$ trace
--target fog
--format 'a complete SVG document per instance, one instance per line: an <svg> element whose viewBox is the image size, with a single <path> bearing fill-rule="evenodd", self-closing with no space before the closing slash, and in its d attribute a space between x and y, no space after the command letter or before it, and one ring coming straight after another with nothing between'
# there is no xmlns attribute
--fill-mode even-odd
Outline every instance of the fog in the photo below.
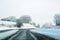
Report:
<svg viewBox="0 0 60 40"><path fill-rule="evenodd" d="M59 15L60 11L60 0L0 0L0 18L11 16L16 16L17 18L23 15L30 15L33 21L42 25L43 24L47 22L54 23L54 14L58 13Z"/></svg>

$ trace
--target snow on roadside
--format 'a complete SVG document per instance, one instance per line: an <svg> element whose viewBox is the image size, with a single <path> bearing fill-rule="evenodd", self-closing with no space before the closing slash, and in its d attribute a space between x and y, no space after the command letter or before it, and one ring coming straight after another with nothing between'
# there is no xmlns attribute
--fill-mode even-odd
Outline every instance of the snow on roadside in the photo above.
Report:
<svg viewBox="0 0 60 40"><path fill-rule="evenodd" d="M9 28L11 27L2 26L1 28L0 26L0 31L4 30L15 29L19 29L17 27L13 27Z"/></svg>
<svg viewBox="0 0 60 40"><path fill-rule="evenodd" d="M37 28L35 26L28 24L23 24L23 26L22 26L18 28L19 27L14 27L2 26L0 24L0 31L3 30L15 29L26 29Z"/></svg>
<svg viewBox="0 0 60 40"><path fill-rule="evenodd" d="M5 33L0 33L0 40L4 39L16 33L18 30L10 30L12 31L3 32Z"/></svg>
<svg viewBox="0 0 60 40"><path fill-rule="evenodd" d="M26 29L37 28L35 26L25 23L24 22L23 27L22 25L20 29Z"/></svg>

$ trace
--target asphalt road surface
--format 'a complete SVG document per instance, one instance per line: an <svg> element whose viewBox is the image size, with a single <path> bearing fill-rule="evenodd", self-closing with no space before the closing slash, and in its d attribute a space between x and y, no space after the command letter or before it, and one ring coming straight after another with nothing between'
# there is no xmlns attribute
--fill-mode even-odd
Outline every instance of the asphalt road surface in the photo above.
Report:
<svg viewBox="0 0 60 40"><path fill-rule="evenodd" d="M53 38L43 34L33 32L28 29L20 29L15 35L8 39L11 40L57 40Z"/></svg>
<svg viewBox="0 0 60 40"><path fill-rule="evenodd" d="M37 38L27 29L20 29L18 33L10 38L9 40L37 40Z"/></svg>

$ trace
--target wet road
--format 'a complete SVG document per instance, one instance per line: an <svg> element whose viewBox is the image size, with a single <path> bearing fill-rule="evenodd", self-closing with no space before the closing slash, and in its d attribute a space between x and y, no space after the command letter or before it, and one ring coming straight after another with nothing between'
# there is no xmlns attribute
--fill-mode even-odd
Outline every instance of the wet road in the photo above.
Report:
<svg viewBox="0 0 60 40"><path fill-rule="evenodd" d="M19 31L16 35L12 36L9 40L37 40L37 38L27 29L28 30L25 29L21 30L23 29L19 30Z"/></svg>

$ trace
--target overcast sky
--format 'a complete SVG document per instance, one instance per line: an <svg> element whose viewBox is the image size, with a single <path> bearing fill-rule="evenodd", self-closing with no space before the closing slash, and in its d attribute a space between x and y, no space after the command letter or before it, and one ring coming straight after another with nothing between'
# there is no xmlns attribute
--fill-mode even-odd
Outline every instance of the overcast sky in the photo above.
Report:
<svg viewBox="0 0 60 40"><path fill-rule="evenodd" d="M59 13L60 13L60 0L0 0L0 18L11 16L14 16L19 17L23 15L30 15L32 17L30 18L34 18L32 20L37 23L42 24L48 22L53 22L54 17L53 19L54 14Z"/></svg>

